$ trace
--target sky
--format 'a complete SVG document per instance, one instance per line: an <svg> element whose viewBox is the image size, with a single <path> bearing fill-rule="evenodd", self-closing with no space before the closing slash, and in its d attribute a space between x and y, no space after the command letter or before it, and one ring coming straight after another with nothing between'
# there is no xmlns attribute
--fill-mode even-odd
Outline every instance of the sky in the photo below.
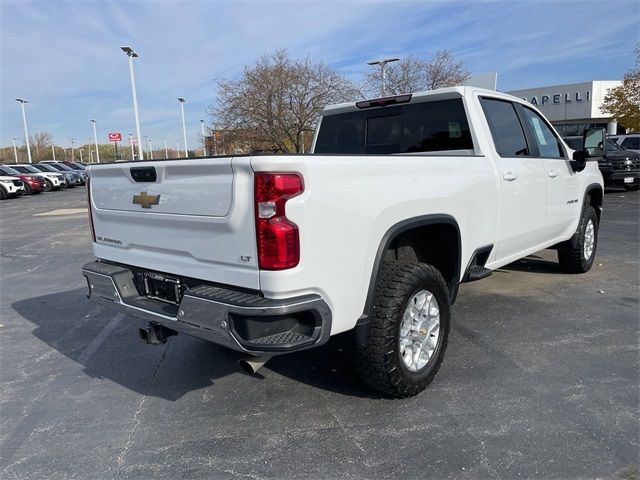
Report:
<svg viewBox="0 0 640 480"><path fill-rule="evenodd" d="M151 137L154 148L160 148L166 138L170 147L178 141L183 149L179 97L184 97L189 149L199 146L200 120L213 121L207 110L216 98L216 78L238 79L244 66L282 46L295 58L320 60L357 82L369 67L365 62L386 55L430 58L439 50L448 49L473 74L497 71L499 91L595 80L619 80L634 64L633 49L640 41L640 1L543 0L481 1L270 1L84 0L68 1L42 0L0 0L0 146L11 146L12 137L24 137L20 108L15 97L27 99L28 133L49 132L57 145L68 147L72 137L80 144L92 142L93 132L90 119L97 120L99 142L106 143L108 132L135 132L128 61L120 46L131 45L140 55L134 62L141 124L141 135Z"/></svg>

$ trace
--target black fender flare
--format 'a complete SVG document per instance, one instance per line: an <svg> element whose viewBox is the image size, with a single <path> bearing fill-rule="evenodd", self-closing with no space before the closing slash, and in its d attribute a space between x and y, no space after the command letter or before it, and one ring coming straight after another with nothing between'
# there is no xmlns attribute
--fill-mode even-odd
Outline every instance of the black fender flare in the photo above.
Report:
<svg viewBox="0 0 640 480"><path fill-rule="evenodd" d="M395 238L402 233L412 229L431 225L446 224L454 227L457 234L457 257L455 262L454 275L453 281L449 283L449 291L452 305L454 302L458 291L460 275L461 249L461 238L460 229L458 224L454 217L448 214L428 214L403 220L393 225L386 231L381 240L378 247L372 268L363 314L358 320L357 325L368 324L368 319L373 300L378 274L384 258L385 253Z"/></svg>

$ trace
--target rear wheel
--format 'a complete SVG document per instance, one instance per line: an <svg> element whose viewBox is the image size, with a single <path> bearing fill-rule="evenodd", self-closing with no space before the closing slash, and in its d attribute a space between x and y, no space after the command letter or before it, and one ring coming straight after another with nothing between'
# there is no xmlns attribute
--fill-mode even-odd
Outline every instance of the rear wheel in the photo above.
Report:
<svg viewBox="0 0 640 480"><path fill-rule="evenodd" d="M363 381L373 388L391 396L400 398L413 396L425 389L435 376L442 362L447 343L450 321L450 303L446 283L438 270L429 265L416 262L388 262L383 265L380 272L370 321L359 334L356 343L356 367Z"/></svg>
<svg viewBox="0 0 640 480"><path fill-rule="evenodd" d="M46 191L53 191L54 189L53 183L50 180L46 179L45 180L45 185L43 190Z"/></svg>
<svg viewBox="0 0 640 480"><path fill-rule="evenodd" d="M24 193L25 195L29 195L33 193L31 187L26 183L24 183L24 187L25 189Z"/></svg>
<svg viewBox="0 0 640 480"><path fill-rule="evenodd" d="M0 185L0 200L4 200L8 198L8 195L4 187Z"/></svg>
<svg viewBox="0 0 640 480"><path fill-rule="evenodd" d="M583 209L576 235L577 237L573 243L574 247L570 246L558 250L558 258L560 266L566 271L570 273L585 273L590 270L594 261L597 246L598 232L598 221L596 213L593 207L586 205Z"/></svg>

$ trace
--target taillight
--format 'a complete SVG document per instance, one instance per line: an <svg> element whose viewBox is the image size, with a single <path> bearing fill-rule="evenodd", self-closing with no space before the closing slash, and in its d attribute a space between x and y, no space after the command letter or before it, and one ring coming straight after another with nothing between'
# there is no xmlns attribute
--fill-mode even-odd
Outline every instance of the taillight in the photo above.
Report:
<svg viewBox="0 0 640 480"><path fill-rule="evenodd" d="M258 263L260 268L266 270L282 270L295 267L299 262L300 257L299 234L297 225L286 218L285 205L286 201L302 193L304 189L302 177L296 173L255 173L255 204L256 230L258 253Z"/></svg>
<svg viewBox="0 0 640 480"><path fill-rule="evenodd" d="M87 178L86 185L87 194L88 208L88 214L91 233L93 242L96 242L96 238L94 226L92 218L91 194L90 184L90 180L91 179Z"/></svg>

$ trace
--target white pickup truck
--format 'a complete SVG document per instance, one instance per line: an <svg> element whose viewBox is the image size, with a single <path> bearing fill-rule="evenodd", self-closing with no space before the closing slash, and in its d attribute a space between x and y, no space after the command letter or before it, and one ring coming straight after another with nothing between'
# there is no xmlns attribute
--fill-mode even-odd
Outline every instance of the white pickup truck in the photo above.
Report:
<svg viewBox="0 0 640 480"><path fill-rule="evenodd" d="M460 283L484 278L497 268L545 248L557 249L559 262L567 272L588 272L595 258L604 186L597 162L588 160L604 142L604 130L586 130L582 150L572 152L536 108L518 98L466 86L326 107L317 130L311 155L248 155L119 163L90 166L89 204L94 255L99 259L82 267L92 301L151 322L139 334L148 344L164 343L168 335L184 332L248 354L248 369L270 356L319 346L338 333L354 330L354 362L364 382L392 397L417 395L433 379L442 361L450 326L450 311Z"/></svg>

